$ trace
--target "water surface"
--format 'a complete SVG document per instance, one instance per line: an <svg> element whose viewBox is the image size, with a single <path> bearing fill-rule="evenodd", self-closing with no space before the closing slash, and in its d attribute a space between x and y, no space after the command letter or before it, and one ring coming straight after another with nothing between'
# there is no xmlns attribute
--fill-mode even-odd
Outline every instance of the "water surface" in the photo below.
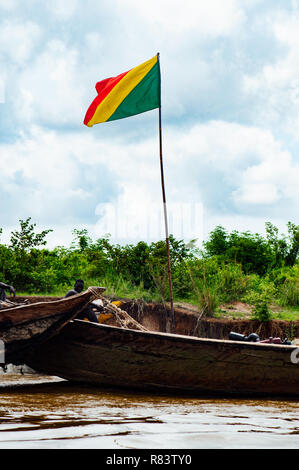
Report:
<svg viewBox="0 0 299 470"><path fill-rule="evenodd" d="M290 449L299 447L299 403L294 400L269 400L184 397L106 390L96 387L78 385L56 378L27 373L23 375L18 372L0 373L0 449L69 449L73 448L114 449L218 449L267 448Z"/></svg>

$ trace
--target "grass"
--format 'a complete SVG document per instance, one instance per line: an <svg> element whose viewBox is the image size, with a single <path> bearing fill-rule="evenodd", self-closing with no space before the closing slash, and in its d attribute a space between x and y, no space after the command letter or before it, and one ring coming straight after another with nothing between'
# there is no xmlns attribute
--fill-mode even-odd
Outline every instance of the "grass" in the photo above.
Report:
<svg viewBox="0 0 299 470"><path fill-rule="evenodd" d="M242 320L254 318L250 306L240 299L229 302L218 302L216 290L206 288L202 290L203 285L194 289L193 295L187 298L178 298L174 295L174 302L177 304L187 304L201 312L204 311L204 316L213 317L219 319L235 319ZM86 279L85 284L86 287L94 285L103 286L107 287L104 296L110 298L114 298L140 299L146 302L151 302L162 303L163 299L158 289L150 291L145 289L142 284L137 286L134 285L120 276L118 277L108 275L101 278L93 279ZM269 304L272 319L290 321L299 321L299 306L282 305L282 302L274 302ZM69 289L73 287L71 284L66 286L60 286L51 293L40 293L35 295L41 297L45 296L54 297L63 297ZM31 296L36 294L24 292L17 292L17 296Z"/></svg>
<svg viewBox="0 0 299 470"><path fill-rule="evenodd" d="M107 287L104 296L111 298L120 298L141 299L147 302L161 302L162 300L158 293L147 290L146 291L142 285L135 286L121 277L113 278L109 276L99 279L87 279L85 282L85 289L89 286L102 286ZM67 291L73 288L72 284L67 286L60 286L52 291L50 294L46 292L42 293L34 294L26 292L17 292L17 296L23 296L21 297L31 296L42 297L46 296L53 297L63 297Z"/></svg>
<svg viewBox="0 0 299 470"><path fill-rule="evenodd" d="M246 314L243 312L233 311L225 310L222 308L218 308L214 315L214 318L221 319L227 319L240 320L249 319L251 318L251 314Z"/></svg>
<svg viewBox="0 0 299 470"><path fill-rule="evenodd" d="M275 313L275 319L283 320L288 321L299 321L299 312L298 307L283 307L283 309L281 312Z"/></svg>
<svg viewBox="0 0 299 470"><path fill-rule="evenodd" d="M289 306L287 307L282 307L278 304L274 304L269 307L271 314L271 319L275 320L294 321L299 321L299 311L298 307ZM241 320L253 318L253 314L249 311L248 312L244 311L239 311L236 309L232 308L231 304L226 304L228 305L223 305L215 311L214 317L219 319L223 318L230 319L237 319Z"/></svg>

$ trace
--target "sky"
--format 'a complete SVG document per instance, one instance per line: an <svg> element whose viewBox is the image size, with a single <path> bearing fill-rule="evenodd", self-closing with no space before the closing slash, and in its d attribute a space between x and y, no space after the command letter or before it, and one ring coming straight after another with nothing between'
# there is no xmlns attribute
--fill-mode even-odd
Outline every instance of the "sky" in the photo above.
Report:
<svg viewBox="0 0 299 470"><path fill-rule="evenodd" d="M85 113L96 95L95 85L98 81L124 72L160 53L162 100L162 143L169 230L177 238L187 241L196 238L200 244L218 224L230 230L264 233L266 221L270 221L286 234L288 221L299 224L299 0L154 0L141 2L136 0L0 0L0 190L2 243L9 243L11 231L19 228L19 221L30 217L37 230L54 229L47 237L49 247L71 244L74 229L87 229L93 240L109 234L112 241L121 244L164 239L164 228L159 155L158 109L128 118L88 127L83 124Z"/></svg>

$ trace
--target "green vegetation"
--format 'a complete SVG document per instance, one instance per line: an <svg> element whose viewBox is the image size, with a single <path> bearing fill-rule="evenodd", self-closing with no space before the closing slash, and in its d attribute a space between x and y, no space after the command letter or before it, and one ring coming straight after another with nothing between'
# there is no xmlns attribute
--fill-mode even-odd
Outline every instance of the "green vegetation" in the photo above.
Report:
<svg viewBox="0 0 299 470"><path fill-rule="evenodd" d="M200 251L196 246L196 239L188 243L170 236L170 251L172 270L174 301L179 302L188 302L199 306L204 316L221 316L232 315L230 306L235 302L242 302L250 305L253 317L265 322L273 317L292 320L299 319L299 226L289 222L287 226L287 235L279 235L277 228L269 222L266 222L266 237L248 232L228 232L221 226L216 227L210 234ZM83 278L87 285L105 285L109 295L116 297L139 298L149 301L169 301L167 262L165 240L148 244L143 241L137 243L123 246L112 244L108 235L93 241L85 229L73 229L74 240L69 247L59 246L51 250L46 248L46 238L51 229L36 233L36 226L30 219L20 220L20 230L11 233L10 245L0 244L0 280L15 286L17 293L62 295L71 287L77 278ZM239 316L237 310L234 315Z"/></svg>

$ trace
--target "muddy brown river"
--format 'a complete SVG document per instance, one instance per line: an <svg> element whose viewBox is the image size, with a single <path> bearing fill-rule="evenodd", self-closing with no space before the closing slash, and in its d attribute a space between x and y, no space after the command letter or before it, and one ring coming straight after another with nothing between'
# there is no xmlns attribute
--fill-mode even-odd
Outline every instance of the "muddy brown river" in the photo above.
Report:
<svg viewBox="0 0 299 470"><path fill-rule="evenodd" d="M57 378L21 372L13 369L4 374L0 368L0 449L176 449L294 449L299 447L299 402L294 400L262 399L264 400L172 396L105 390L95 387L74 384Z"/></svg>

